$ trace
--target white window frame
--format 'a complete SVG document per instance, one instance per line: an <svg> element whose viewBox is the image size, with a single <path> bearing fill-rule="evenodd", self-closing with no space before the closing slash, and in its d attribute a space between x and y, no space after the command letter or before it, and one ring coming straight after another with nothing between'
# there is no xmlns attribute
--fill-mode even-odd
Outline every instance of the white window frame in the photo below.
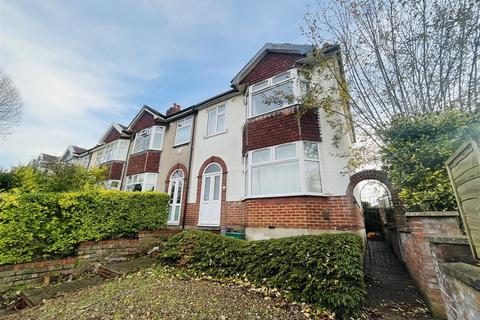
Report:
<svg viewBox="0 0 480 320"><path fill-rule="evenodd" d="M207 123L205 137L206 138L218 135L227 132L227 117L226 106L227 105L224 104L216 106L207 109ZM211 110L216 110L215 121L215 132L210 134L208 133L209 123L209 115ZM222 115L222 113L219 114L219 108L223 108L223 113L225 120L225 122L224 127L222 131L218 131L218 119L219 115Z"/></svg>
<svg viewBox="0 0 480 320"><path fill-rule="evenodd" d="M163 148L163 144L165 137L165 127L161 126L151 126L153 127L146 128L136 133L134 141L132 150L132 154L140 153L145 151L152 150L156 150L161 151ZM149 139L148 148L144 150L136 151L135 150L139 136L145 135L146 131L150 131L149 134L150 135ZM158 130L162 132L162 140L159 148L154 148L153 145L154 138L155 134Z"/></svg>
<svg viewBox="0 0 480 320"><path fill-rule="evenodd" d="M179 225L180 223L182 212L184 198L183 200L183 194L186 186L185 185L185 174L183 170L181 169L177 169L170 175L169 182L167 192L170 197L168 217L167 221L167 225ZM173 200L170 194L172 185L174 185L181 182L182 186L180 194L180 202L178 205L174 205L174 200L175 202L177 197L178 188L175 189L175 192L173 196ZM170 219L171 215L172 207L175 207L179 206L179 216L178 221L176 220L172 220ZM179 177L173 177L173 176L176 172L180 172L181 174L181 178Z"/></svg>
<svg viewBox="0 0 480 320"><path fill-rule="evenodd" d="M191 139L193 123L193 116L188 116L190 117L187 117L178 121L177 122L175 137L174 142L174 147L190 143ZM177 138L180 124L181 125L183 125L183 128L180 129L183 129L187 127L188 127L189 132L188 136L188 140L179 142L177 142ZM190 123L187 123L188 120L190 120Z"/></svg>
<svg viewBox="0 0 480 320"><path fill-rule="evenodd" d="M320 150L320 143L313 141L297 141L249 151L244 158L244 164L245 198L260 198L279 197L303 195L323 196L325 195L324 191L323 178ZM259 195L252 195L252 168L285 163L293 162L298 161L300 176L299 174L300 191L298 192L265 194ZM317 162L318 160L320 171L320 182L321 192L313 192L307 191L308 189L306 178L305 165L305 160L310 161L314 160L305 157L304 152L304 142L313 143L317 143L318 157ZM274 152L276 147L282 146L289 144L296 144L296 157L287 159L277 160L274 159ZM270 149L270 160L253 164L253 152L261 150L266 150Z"/></svg>
<svg viewBox="0 0 480 320"><path fill-rule="evenodd" d="M264 115L273 112L286 108L290 107L297 104L296 102L291 103L272 110L254 115L252 113L252 96L257 93L262 92L268 91L283 84L287 82L292 82L292 91L294 96L297 97L301 95L301 90L298 79L299 77L297 69L290 69L267 79L265 79L249 86L247 91L248 93L248 108L247 106L248 114L248 118L252 118ZM273 84L273 79L286 72L290 72L290 77L279 82ZM253 90L253 87L267 80L267 85L259 89Z"/></svg>
<svg viewBox="0 0 480 320"><path fill-rule="evenodd" d="M121 182L121 180L109 179L104 181L103 180L103 185L104 189L109 190L120 190ZM112 187L111 184L116 182L118 184L117 187Z"/></svg>
<svg viewBox="0 0 480 320"><path fill-rule="evenodd" d="M158 177L158 173L154 173L146 172L147 173L142 173L131 175L126 177L126 181L124 189L125 191L129 191L128 188L130 185L141 184L142 188L141 192L146 192L146 186L151 185L153 185L153 190L149 190L150 192L155 191L156 191L157 187ZM151 184L147 183L148 177L152 177L154 176L155 183ZM141 183L139 183L140 177L144 178L143 179Z"/></svg>

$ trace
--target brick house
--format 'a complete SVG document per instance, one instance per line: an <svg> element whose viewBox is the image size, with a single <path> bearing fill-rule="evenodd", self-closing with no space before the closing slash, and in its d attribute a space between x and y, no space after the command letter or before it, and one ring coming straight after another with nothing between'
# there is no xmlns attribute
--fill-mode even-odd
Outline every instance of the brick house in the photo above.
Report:
<svg viewBox="0 0 480 320"><path fill-rule="evenodd" d="M105 151L108 144L117 143L123 157L111 159L108 164L111 169L110 180L115 181L122 190L168 192L172 197L168 223L173 227L215 229L235 228L245 230L247 239L256 239L345 230L363 232L363 220L351 196L347 192L349 176L341 173L346 169L346 159L333 156L349 149L354 137L346 133L335 146L331 143L335 131L329 124L330 120L323 109L312 110L301 117L297 115L299 103L286 99L275 99L270 102L265 100L279 92L300 96L308 83L300 71L313 63L313 46L288 44L265 44L231 81L231 89L204 101L184 109L175 103L165 115L145 105L127 127L116 125L108 129L97 146L87 151L84 156L90 153L90 168L94 157ZM334 108L348 108L341 98L337 82L317 75L311 79L333 90ZM322 50L330 58L331 70L343 76L338 46L325 46ZM103 161L95 161L97 166Z"/></svg>

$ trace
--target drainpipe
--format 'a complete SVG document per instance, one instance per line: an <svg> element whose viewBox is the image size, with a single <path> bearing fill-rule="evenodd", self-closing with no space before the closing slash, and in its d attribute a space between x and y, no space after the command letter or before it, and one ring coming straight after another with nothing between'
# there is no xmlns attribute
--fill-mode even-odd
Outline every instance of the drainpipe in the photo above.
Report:
<svg viewBox="0 0 480 320"><path fill-rule="evenodd" d="M194 113L192 128L191 145L189 159L189 163L187 175L187 183L185 196L185 200L183 205L182 216L183 216L182 221L182 230L185 229L186 211L189 193L190 191L190 185L191 181L190 179L191 175L192 163L193 159L194 145L196 128L196 124L197 110L196 111L193 107Z"/></svg>

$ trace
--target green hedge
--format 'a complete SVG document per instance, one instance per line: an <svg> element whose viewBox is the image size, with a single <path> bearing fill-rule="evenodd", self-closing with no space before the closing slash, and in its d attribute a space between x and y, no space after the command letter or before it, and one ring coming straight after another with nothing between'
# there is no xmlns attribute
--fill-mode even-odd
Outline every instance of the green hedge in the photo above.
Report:
<svg viewBox="0 0 480 320"><path fill-rule="evenodd" d="M181 263L216 277L227 277L244 276L257 285L265 285L283 290L295 300L313 304L335 311L339 317L347 317L355 314L365 302L365 292L363 268L362 241L360 236L348 233L326 234L257 241L245 241L221 236L206 232L196 231L185 231L169 239L162 255L165 260L172 262Z"/></svg>
<svg viewBox="0 0 480 320"><path fill-rule="evenodd" d="M151 192L139 193L116 191L88 191L84 192L56 193L0 194L0 264L6 264L26 262L39 259L68 256L74 254L79 243L84 241L120 238L133 235L140 230L160 228L166 225L167 215L168 195L164 194Z"/></svg>

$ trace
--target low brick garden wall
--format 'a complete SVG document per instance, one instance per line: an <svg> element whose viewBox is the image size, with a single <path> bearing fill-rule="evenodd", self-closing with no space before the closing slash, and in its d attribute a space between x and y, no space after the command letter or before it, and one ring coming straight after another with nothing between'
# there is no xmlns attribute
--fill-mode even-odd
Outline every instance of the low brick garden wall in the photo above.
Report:
<svg viewBox="0 0 480 320"><path fill-rule="evenodd" d="M463 235L458 223L459 216L457 212L418 212L406 214L408 227L400 229L400 236L403 260L408 271L426 299L434 316L444 319L466 319L471 320L480 319L480 262L474 259L468 244L468 239Z"/></svg>
<svg viewBox="0 0 480 320"><path fill-rule="evenodd" d="M172 236L182 230L162 229L151 231L139 231L137 239L123 239L113 240L91 241L84 242L79 245L77 256L63 259L32 262L22 264L6 265L0 266L0 291L4 290L10 287L22 285L34 285L43 283L48 284L52 278L61 277L70 277L82 272L89 268L93 267L95 263L117 258L122 258L138 254L145 253L158 243L161 238Z"/></svg>

